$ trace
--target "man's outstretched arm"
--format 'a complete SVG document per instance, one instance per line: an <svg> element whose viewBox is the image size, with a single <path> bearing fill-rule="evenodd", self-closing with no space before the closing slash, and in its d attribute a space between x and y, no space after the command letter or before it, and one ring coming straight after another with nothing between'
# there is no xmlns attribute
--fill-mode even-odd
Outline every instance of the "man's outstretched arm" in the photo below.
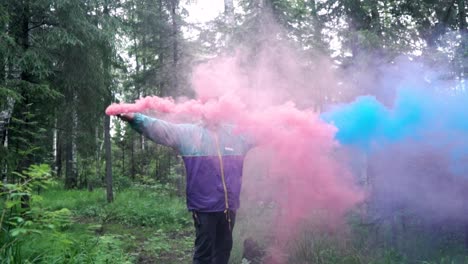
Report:
<svg viewBox="0 0 468 264"><path fill-rule="evenodd" d="M119 118L129 123L133 129L147 137L153 141L159 144L171 147L177 148L181 145L182 134L187 132L183 125L174 124L160 119L149 117L145 115L137 113L127 113L125 114L118 115Z"/></svg>

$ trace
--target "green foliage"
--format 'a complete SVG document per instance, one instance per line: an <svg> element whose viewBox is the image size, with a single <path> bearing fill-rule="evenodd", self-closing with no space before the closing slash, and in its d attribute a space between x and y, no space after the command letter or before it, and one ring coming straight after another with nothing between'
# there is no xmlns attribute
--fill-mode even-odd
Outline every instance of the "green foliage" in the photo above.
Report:
<svg viewBox="0 0 468 264"><path fill-rule="evenodd" d="M126 252L129 248L142 247L150 258L164 258L169 255L185 256L192 243L192 235L183 235L185 231L191 222L183 201L178 198L171 198L168 194L169 190L163 185L151 187L144 186L127 189L117 195L116 201L112 204L106 204L104 190L99 190L92 192L76 190L65 191L57 186L45 191L42 196L31 194L38 188L44 188L48 185L55 185L50 180L50 168L46 165L37 165L30 168L21 175L27 182L23 184L4 184L0 186L1 190L8 190L1 194L4 204L2 212L1 238L2 244L0 257L1 263L133 263L134 259ZM127 234L121 234L121 230L127 230L127 226L133 226L137 229L147 226L155 230L152 234L145 232L141 235L146 239L141 245L136 245L134 239L128 239ZM25 194L32 197L32 207L28 209L21 208L21 199ZM174 232L183 234L178 236L177 246L168 244ZM95 237L95 234L100 234L108 230L114 232ZM84 225L77 223L76 218L89 223ZM119 228L112 229L112 225L119 225Z"/></svg>
<svg viewBox="0 0 468 264"><path fill-rule="evenodd" d="M176 229L186 225L191 221L186 211L184 202L179 199L174 199L164 196L164 187L160 188L149 188L128 190L118 195L116 199L121 201L110 206L110 207L115 216L115 220L123 224L132 225L150 226L155 227L166 227L169 225ZM158 189L163 191L158 193Z"/></svg>
<svg viewBox="0 0 468 264"><path fill-rule="evenodd" d="M302 235L292 246L292 255L290 259L290 263L300 263L304 262L308 263L329 264L335 263L350 264L368 263L369 261L365 255L346 244L347 239L330 236L324 233L310 231L302 234Z"/></svg>
<svg viewBox="0 0 468 264"><path fill-rule="evenodd" d="M441 257L440 259L432 261L422 261L421 264L453 264L464 263L468 263L468 257L466 256L459 256L455 257L451 256L444 256L446 257Z"/></svg>
<svg viewBox="0 0 468 264"><path fill-rule="evenodd" d="M465 263L468 256L465 245L465 231L463 226L443 224L434 229L434 224L424 224L424 219L411 217L400 212L393 214L391 219L383 221L372 221L363 217L358 210L348 215L346 224L333 225L330 227L327 223L325 215L317 214L312 215L303 221L300 230L293 234L291 241L280 241L281 252L285 258L284 263L326 263L359 264L363 263L376 264L443 263ZM243 205L237 215L233 251L231 255L232 263L242 263L243 243L246 238L254 239L261 249L266 249L267 257L270 250L273 250L273 254L278 253L275 234L279 231L273 220L277 215L278 211L272 206L260 203L241 201Z"/></svg>
<svg viewBox="0 0 468 264"><path fill-rule="evenodd" d="M46 188L50 181L50 167L44 163L39 165L33 165L21 173L15 173L18 178L21 179L18 183L0 183L0 200L3 204L0 219L0 241L2 246L0 248L0 261L8 263L20 263L22 260L22 255L20 251L21 244L28 239L31 235L40 234L45 230L53 229L55 224L63 226L67 221L67 216L66 212L47 212L45 216L40 211L32 210L27 203L33 195L33 191L40 188Z"/></svg>
<svg viewBox="0 0 468 264"><path fill-rule="evenodd" d="M170 252L172 250L171 245L165 242L169 239L168 234L164 233L164 231L160 229L156 230L156 232L153 237L149 238L146 242L145 240L146 245L145 245L148 250L153 251L158 253L156 254L162 254Z"/></svg>
<svg viewBox="0 0 468 264"><path fill-rule="evenodd" d="M77 230L70 229L63 232L49 233L46 237L45 235L32 237L30 241L24 243L23 248L24 254L31 263L90 263L133 263L132 258L124 252L121 237L117 235L106 235L98 237L94 237L91 232L78 233Z"/></svg>
<svg viewBox="0 0 468 264"><path fill-rule="evenodd" d="M325 232L318 230L305 230L290 246L291 254L287 263L327 263L358 264L362 263L379 264L433 263L465 263L468 257L465 253L463 249L457 250L457 246L462 246L462 241L456 241L445 244L447 247L451 248L450 252L437 252L436 248L442 248L438 244L429 246L420 242L431 243L428 239L430 234L419 230L416 232L409 231L408 237L398 233L399 239L404 245L399 245L391 246L390 238L380 241L375 239L376 231L371 227L363 227L355 223L350 226L353 232ZM362 243L362 239L367 240L371 243ZM427 249L430 254L425 254Z"/></svg>
<svg viewBox="0 0 468 264"><path fill-rule="evenodd" d="M44 192L42 199L34 199L33 209L48 213L48 219L56 219L54 232L48 232L47 236L38 234L22 245L23 256L29 260L36 259L46 263L134 263L135 257L132 252L137 251L140 259L144 258L153 263L172 263L172 258L185 259L190 256L193 239L190 229L191 225L190 215L186 210L184 202L179 198L167 196L167 189L163 185L152 188L148 186L133 187L117 193L114 203L108 204L105 200L105 192L100 189L90 192L82 190L70 190L66 191L57 186ZM162 261L153 261L158 258Z"/></svg>
<svg viewBox="0 0 468 264"><path fill-rule="evenodd" d="M60 189L53 189L44 194L44 200L37 203L49 210L59 210L63 208L67 208L73 211L78 216L83 217L100 219L101 223L115 222L128 225L145 226L160 228L171 226L176 229L184 227L191 223L191 219L187 213L185 203L178 198L169 196L170 190L167 185L158 184L154 186L138 186L131 188L122 190L116 194L115 202L111 204L107 204L104 198L105 196L103 190L98 190L91 192L80 190L72 190L65 192Z"/></svg>

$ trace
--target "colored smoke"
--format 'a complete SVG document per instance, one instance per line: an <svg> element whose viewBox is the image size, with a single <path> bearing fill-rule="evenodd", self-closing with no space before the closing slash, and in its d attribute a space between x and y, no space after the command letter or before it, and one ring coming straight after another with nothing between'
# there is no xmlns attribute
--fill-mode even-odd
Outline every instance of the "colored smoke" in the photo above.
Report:
<svg viewBox="0 0 468 264"><path fill-rule="evenodd" d="M468 185L468 96L463 88L466 81L442 82L439 74L417 63L403 63L392 66L399 69L398 73L394 71L382 77L383 82L394 84L393 90L395 95L387 106L372 96L362 96L348 104L334 106L321 115L322 119L335 125L338 130L336 137L342 144L358 149L365 154L366 158L360 166L367 166L366 174L361 176L365 182L370 182L370 203L375 217L380 218L390 217L396 213L405 212L412 215L416 215L429 222L452 221L468 221L467 191Z"/></svg>
<svg viewBox="0 0 468 264"><path fill-rule="evenodd" d="M195 99L178 101L168 98L148 97L138 100L133 104L117 104L109 106L105 113L112 115L129 112L144 112L159 116L163 114L176 122L184 120L211 122L226 122L234 124L238 127L237 132L247 134L257 142L258 146L255 150L258 155L247 155L243 189L244 198L250 201L247 206L269 204L276 209L269 223L273 223L274 238L281 246L293 236L312 215L319 211L327 215L327 223L339 223L347 212L363 199L364 194L356 185L349 169L335 157L335 151L339 147L335 139L336 128L321 120L318 114L312 109L318 86L330 86L334 81L330 67L317 67L313 72L306 68L299 55L280 45L261 50L253 59L241 51L233 56L219 57L196 67L193 72L192 84L197 95ZM294 102L298 102L304 107L298 108ZM329 78L323 81L324 76Z"/></svg>
<svg viewBox="0 0 468 264"><path fill-rule="evenodd" d="M437 139L444 141L452 134L468 135L468 96L464 93L430 91L416 87L412 88L400 89L395 102L392 108L386 107L373 96L363 96L358 98L352 103L334 107L321 115L323 119L333 124L338 128L337 139L344 144L355 145L367 150L373 144L379 144L395 142L410 138L416 140L428 140L434 144L438 143L428 139L436 133L440 135Z"/></svg>
<svg viewBox="0 0 468 264"><path fill-rule="evenodd" d="M258 143L258 147L251 151L245 162L242 206L260 213L248 215L248 223L258 229L269 227L279 255L288 241L312 218L321 217L333 225L340 222L345 214L366 197L369 205L367 215L380 219L391 218L397 213L406 212L433 223L448 220L467 221L468 179L468 97L463 89L459 89L467 82L444 82L435 71L417 63L399 59L394 64L362 71L357 82L347 81L351 73L344 73L339 81L328 60L318 56L313 59L315 65L306 64L303 56L292 51L281 44L272 45L262 49L253 57L242 51L232 56L222 56L195 67L191 84L197 95L195 99L178 99L154 97L141 98L134 103L112 105L105 112L111 115L128 112L141 112L179 122L227 122L237 125L239 133L246 133ZM349 103L332 106L320 115L315 111L324 91L328 91L329 100L340 100L336 92L340 81L364 95ZM366 83L371 87L364 93L358 83ZM364 182L364 186L356 187L356 180ZM370 191L365 196L361 187ZM349 90L342 90L347 94L354 94Z"/></svg>

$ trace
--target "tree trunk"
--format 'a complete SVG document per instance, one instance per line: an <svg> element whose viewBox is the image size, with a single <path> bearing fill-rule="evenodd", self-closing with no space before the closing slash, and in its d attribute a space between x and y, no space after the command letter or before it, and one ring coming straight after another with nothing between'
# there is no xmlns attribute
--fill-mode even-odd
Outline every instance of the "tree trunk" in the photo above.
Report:
<svg viewBox="0 0 468 264"><path fill-rule="evenodd" d="M65 188L68 189L77 188L77 163L76 150L77 128L78 124L77 107L77 96L76 91L73 87L69 87L69 92L71 96L68 113L69 117L67 123L68 121L66 134L68 136L65 148L66 153L66 157Z"/></svg>
<svg viewBox="0 0 468 264"><path fill-rule="evenodd" d="M458 0L458 12L459 18L460 34L462 38L459 50L460 49L459 61L458 61L460 69L459 72L459 76L462 80L466 78L466 65L468 61L468 56L466 55L468 47L468 26L466 22L466 0Z"/></svg>
<svg viewBox="0 0 468 264"><path fill-rule="evenodd" d="M167 163L166 178L170 175L171 171L172 163L172 152L169 152L167 155Z"/></svg>
<svg viewBox="0 0 468 264"><path fill-rule="evenodd" d="M452 11L455 3L458 0L452 0L449 4L446 9L437 9L436 7L435 11L436 17L438 21L435 24L430 30L430 32L425 39L430 52L434 52L432 51L437 48L437 41L441 35L442 36L447 30L446 26L451 16ZM463 1L465 0L460 0Z"/></svg>
<svg viewBox="0 0 468 264"><path fill-rule="evenodd" d="M468 251L468 223L466 223L464 227L465 239L465 249L467 249Z"/></svg>
<svg viewBox="0 0 468 264"><path fill-rule="evenodd" d="M375 32L377 35L382 36L382 29L380 16L378 8L378 2L376 1L374 2L370 2L372 3L371 10L371 25L373 32Z"/></svg>
<svg viewBox="0 0 468 264"><path fill-rule="evenodd" d="M0 145L4 145L5 142L7 137L6 138L7 132L7 126L10 119L14 104L14 100L10 97L7 97L6 100L2 98L2 101L5 100L5 105L2 105L2 102L0 102ZM6 78L6 71L5 54L0 54L0 85L4 85Z"/></svg>
<svg viewBox="0 0 468 264"><path fill-rule="evenodd" d="M224 0L224 12L225 22L227 26L224 38L224 46L227 47L231 47L236 44L232 43L231 45L231 41L233 33L233 28L235 27L235 23L234 10L233 0Z"/></svg>
<svg viewBox="0 0 468 264"><path fill-rule="evenodd" d="M125 145L123 141L122 143L122 176L126 175L125 174Z"/></svg>
<svg viewBox="0 0 468 264"><path fill-rule="evenodd" d="M135 48L135 58L136 66L135 70L136 76L135 80L139 80L140 78L140 67L139 48L137 34L137 30L135 29L134 28L133 37ZM131 177L134 181L136 175L135 160L135 142L136 140L134 136L134 133L131 133L130 143L131 145ZM133 99L139 99L141 96L141 83L137 82L134 83L136 83L136 87L135 87L137 92L136 96L137 97ZM134 21L134 19L132 16L132 21ZM133 11L132 14L133 16Z"/></svg>
<svg viewBox="0 0 468 264"><path fill-rule="evenodd" d="M391 246L394 250L398 250L398 227L397 222L398 224L398 220L397 216L392 216L394 215L390 216L390 231L391 229L390 236L390 240Z"/></svg>
<svg viewBox="0 0 468 264"><path fill-rule="evenodd" d="M107 200L110 204L113 200L113 188L112 167L112 157L111 150L110 129L110 116L106 115L105 114L104 127L105 135L104 139L106 160L106 182Z"/></svg>
<svg viewBox="0 0 468 264"><path fill-rule="evenodd" d="M172 45L173 50L172 73L172 78L171 82L172 90L172 95L176 96L179 95L179 94L178 71L179 54L178 47L179 43L178 42L178 20L177 9L179 4L179 0L171 0L171 9L172 31ZM167 96L164 93L163 96Z"/></svg>
<svg viewBox="0 0 468 264"><path fill-rule="evenodd" d="M233 0L224 0L224 12L226 19L226 23L230 26L234 25L234 9Z"/></svg>
<svg viewBox="0 0 468 264"><path fill-rule="evenodd" d="M110 125L111 119L109 115L105 115L104 124L104 138L106 161L106 182L107 202L110 203L113 201L113 187L112 164L111 142L110 131ZM105 83L107 91L107 96L106 105L111 105L112 101L111 76L111 60L110 47L105 44L103 52L103 68L106 79ZM109 18L109 10L108 1L106 0L104 3L104 8L103 13L105 17Z"/></svg>
<svg viewBox="0 0 468 264"><path fill-rule="evenodd" d="M52 130L53 130L53 134L52 149L52 153L54 162L53 171L56 174L54 175L58 175L57 172L58 168L57 166L57 162L58 156L57 158L58 150L58 132L57 128L58 124L58 119L59 118L55 117L54 126Z"/></svg>
<svg viewBox="0 0 468 264"><path fill-rule="evenodd" d="M8 125L9 120L11 116L11 111L5 111L5 119L0 121L5 122L0 124L5 126L4 129L0 129L0 140L0 146L3 146L5 150L8 149L8 130L6 126ZM1 179L5 185L8 181L7 177L8 169L8 164L6 160L2 159L0 159L0 173ZM1 114L4 112L0 113Z"/></svg>
<svg viewBox="0 0 468 264"><path fill-rule="evenodd" d="M132 35L134 44L135 53L134 51L135 57L135 64L136 62L135 70L135 74L136 78L134 80L136 92L136 95L134 99L139 99L141 96L141 84L137 80L141 79L140 78L140 66L139 47L138 39L137 35L138 33L136 28L135 27ZM131 21L135 21L134 12L130 13L132 14ZM141 7L135 7L138 9Z"/></svg>
<svg viewBox="0 0 468 264"><path fill-rule="evenodd" d="M7 59L6 54L2 52L1 54L0 52L0 84L4 85L3 84L5 83L7 70L7 65L6 61ZM5 27L5 32L6 30L6 25ZM1 129L0 131L1 133ZM2 26L3 28L3 25Z"/></svg>
<svg viewBox="0 0 468 264"><path fill-rule="evenodd" d="M317 6L316 1L318 0L311 0L310 3L311 11L311 15L313 19L313 28L314 40L316 43L320 43L320 47L322 45L321 42L323 42L322 33L322 29L323 27L321 22L318 16Z"/></svg>
<svg viewBox="0 0 468 264"><path fill-rule="evenodd" d="M160 153L160 146L156 146L158 155L156 159L155 160L155 173L156 179L161 179L161 158L162 160Z"/></svg>
<svg viewBox="0 0 468 264"><path fill-rule="evenodd" d="M371 188L370 178L368 157L367 153L363 153L365 154L362 154L362 161L360 169L360 179L363 183L364 190L370 192ZM367 223L369 219L368 216L369 209L370 205L368 200L365 200L362 205L361 210L361 223Z"/></svg>
<svg viewBox="0 0 468 264"><path fill-rule="evenodd" d="M27 142L26 144L22 143L20 148L29 148L33 147L34 138L31 134L33 129L30 125L30 115L29 117L30 109L30 96L26 90L22 89L21 94L23 98L18 109L17 116L24 124L24 135L23 139ZM29 0L25 0L22 4L22 8L20 16L20 31L16 38L17 43L22 47L23 54L29 50L30 46L29 30L30 18L30 4ZM30 167L33 161L32 154L25 154L17 167L18 173ZM20 80L30 84L32 78L31 74L25 69L21 69ZM30 208L30 195L21 195L21 208ZM27 178L22 180L27 181Z"/></svg>
<svg viewBox="0 0 468 264"><path fill-rule="evenodd" d="M311 15L313 19L313 39L315 44L319 50L324 51L326 50L326 45L323 40L322 32L323 26L318 16L317 5L316 0L310 0ZM316 102L314 107L315 111L320 112L321 112L325 103L324 103L326 96L326 94L322 85L318 85L317 88L317 96L318 98Z"/></svg>
<svg viewBox="0 0 468 264"><path fill-rule="evenodd" d="M224 0L224 13L227 15L232 15L234 11L234 9L233 0Z"/></svg>
<svg viewBox="0 0 468 264"><path fill-rule="evenodd" d="M56 150L57 148L57 154L55 162L56 172L57 177L60 178L62 177L62 166L63 146L62 137L63 139L63 133L60 131L58 131L57 138L57 145Z"/></svg>
<svg viewBox="0 0 468 264"><path fill-rule="evenodd" d="M101 135L99 127L96 127L95 131L96 145L96 151L95 158L96 156L95 165L95 176L102 179L102 177L100 177L101 173L101 155L103 147L103 142L99 142L99 139L103 137L99 136ZM91 184L88 187L88 189L93 189L93 183L89 183Z"/></svg>
<svg viewBox="0 0 468 264"><path fill-rule="evenodd" d="M6 106L4 110L0 112L0 142L3 146L7 140L7 127L11 117L15 101L11 98L9 96L6 100Z"/></svg>
<svg viewBox="0 0 468 264"><path fill-rule="evenodd" d="M463 33L467 33L468 27L466 21L466 5L465 1L467 0L458 0L458 11L459 19L460 31Z"/></svg>
<svg viewBox="0 0 468 264"><path fill-rule="evenodd" d="M131 177L134 181L136 175L135 164L135 156L134 158L135 152L135 140L133 135L132 133L131 139L131 143L130 141L131 147Z"/></svg>

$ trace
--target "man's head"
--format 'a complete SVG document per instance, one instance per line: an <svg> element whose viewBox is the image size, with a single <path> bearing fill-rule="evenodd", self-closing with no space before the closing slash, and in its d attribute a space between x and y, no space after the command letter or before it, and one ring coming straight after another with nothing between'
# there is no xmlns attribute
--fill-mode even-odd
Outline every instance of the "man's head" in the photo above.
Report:
<svg viewBox="0 0 468 264"><path fill-rule="evenodd" d="M210 130L218 130L221 125L219 118L213 118L212 116L208 116L204 114L201 119L201 125L206 128Z"/></svg>

